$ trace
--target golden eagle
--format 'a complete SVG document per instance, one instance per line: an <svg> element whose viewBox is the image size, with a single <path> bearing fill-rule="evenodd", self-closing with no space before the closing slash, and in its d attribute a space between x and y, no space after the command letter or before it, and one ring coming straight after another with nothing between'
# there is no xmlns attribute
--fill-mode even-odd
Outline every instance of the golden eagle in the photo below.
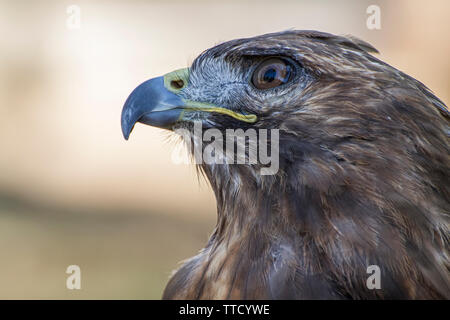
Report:
<svg viewBox="0 0 450 320"><path fill-rule="evenodd" d="M131 93L123 108L121 123L126 140L136 122L172 130L185 129L190 133L191 153L199 144L193 133L195 122L225 135L229 129L255 130L260 138L261 129L278 131L278 140L267 137L268 148L277 143L278 170L272 174L261 174L262 162L202 162L197 165L213 187L217 203L217 225L206 247L173 274L162 296L167 299L450 299L449 252L450 165L449 156L449 112L445 104L420 82L369 54L376 51L371 45L358 39L314 31L287 31L225 42L205 51L188 67L144 82ZM369 287L370 266L379 270L378 285ZM244 153L247 158L252 148L246 148Z"/></svg>

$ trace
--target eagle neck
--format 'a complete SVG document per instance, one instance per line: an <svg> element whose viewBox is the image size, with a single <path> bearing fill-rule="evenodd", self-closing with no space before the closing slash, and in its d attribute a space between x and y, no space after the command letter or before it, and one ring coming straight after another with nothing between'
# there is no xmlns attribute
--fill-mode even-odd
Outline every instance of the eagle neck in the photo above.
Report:
<svg viewBox="0 0 450 320"><path fill-rule="evenodd" d="M278 222L274 220L273 210L278 207L277 203L280 198L270 196L251 166L219 166L207 166L204 170L214 192L217 203L217 222L215 234L218 238L238 236L242 238L249 234L252 230L273 229L273 224Z"/></svg>

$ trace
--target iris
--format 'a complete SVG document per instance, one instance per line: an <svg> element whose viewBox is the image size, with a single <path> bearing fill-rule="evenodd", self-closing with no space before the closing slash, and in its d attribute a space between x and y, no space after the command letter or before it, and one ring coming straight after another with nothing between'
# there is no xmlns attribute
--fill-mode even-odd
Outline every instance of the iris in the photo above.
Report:
<svg viewBox="0 0 450 320"><path fill-rule="evenodd" d="M291 75L292 65L284 59L276 58L269 58L260 63L253 73L252 80L253 85L258 89L268 89L276 87L286 83L291 79Z"/></svg>

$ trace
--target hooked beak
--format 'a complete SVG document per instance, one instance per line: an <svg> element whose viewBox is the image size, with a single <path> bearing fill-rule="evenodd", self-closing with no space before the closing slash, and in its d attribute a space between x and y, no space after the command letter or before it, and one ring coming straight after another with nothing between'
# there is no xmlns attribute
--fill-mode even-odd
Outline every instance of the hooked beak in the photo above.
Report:
<svg viewBox="0 0 450 320"><path fill-rule="evenodd" d="M139 85L130 95L126 101L122 111L121 120L122 131L125 139L128 140L130 134L136 122L167 129L179 119L185 105L184 101L176 94L166 89L164 85L164 78L163 76L151 79Z"/></svg>

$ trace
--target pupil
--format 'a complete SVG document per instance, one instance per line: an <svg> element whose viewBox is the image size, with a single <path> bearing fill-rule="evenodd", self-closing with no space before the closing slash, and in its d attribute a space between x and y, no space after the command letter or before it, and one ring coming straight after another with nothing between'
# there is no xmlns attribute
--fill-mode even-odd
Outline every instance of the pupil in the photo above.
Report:
<svg viewBox="0 0 450 320"><path fill-rule="evenodd" d="M272 68L268 70L264 73L263 80L266 82L271 82L275 80L276 76L276 70Z"/></svg>

